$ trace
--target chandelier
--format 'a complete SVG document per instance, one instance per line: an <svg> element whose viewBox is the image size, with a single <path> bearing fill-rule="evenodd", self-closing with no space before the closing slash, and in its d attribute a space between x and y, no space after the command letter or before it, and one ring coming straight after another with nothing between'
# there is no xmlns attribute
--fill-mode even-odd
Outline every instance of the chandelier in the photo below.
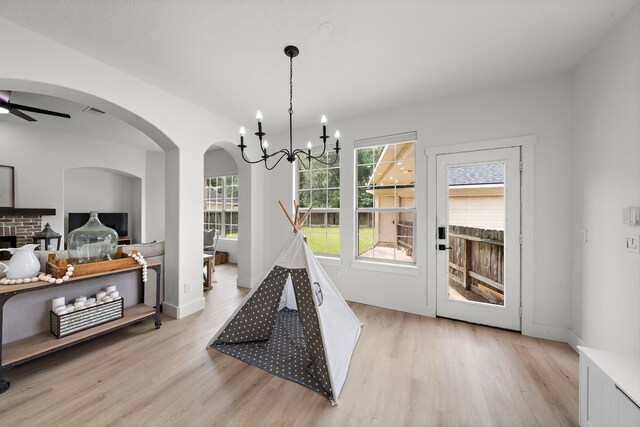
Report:
<svg viewBox="0 0 640 427"><path fill-rule="evenodd" d="M323 148L321 153L313 156L311 152L312 146L312 142L308 142L306 151L301 149L293 149L293 135L292 128L293 106L292 102L293 94L293 58L299 54L299 49L294 46L288 46L284 48L284 52L290 60L290 103L288 111L289 115L289 149L284 149L271 153L268 152L269 142L263 138L267 135L262 129L262 115L259 110L256 115L258 130L255 134L258 138L259 147L262 153L261 160L250 161L245 155L244 151L247 146L244 143L245 130L243 126L240 129L240 142L239 147L244 161L251 164L263 162L266 169L270 170L274 169L281 160L286 158L291 164L297 159L304 169L309 169L312 159L327 165L336 164L340 150L339 141L340 135L339 131L335 131L335 146L333 149L336 155L333 161L326 162L322 160L327 148L327 121L324 114L321 119L322 129L322 136L318 137L323 141ZM269 167L268 160L273 159L273 164Z"/></svg>

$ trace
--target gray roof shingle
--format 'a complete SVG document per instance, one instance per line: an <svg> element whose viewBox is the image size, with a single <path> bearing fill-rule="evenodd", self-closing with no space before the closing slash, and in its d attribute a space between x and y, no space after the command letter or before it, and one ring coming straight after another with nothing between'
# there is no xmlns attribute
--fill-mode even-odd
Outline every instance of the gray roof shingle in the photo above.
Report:
<svg viewBox="0 0 640 427"><path fill-rule="evenodd" d="M448 171L448 180L450 186L457 185L469 185L492 184L499 184L504 183L504 164L500 163L476 165L450 167Z"/></svg>

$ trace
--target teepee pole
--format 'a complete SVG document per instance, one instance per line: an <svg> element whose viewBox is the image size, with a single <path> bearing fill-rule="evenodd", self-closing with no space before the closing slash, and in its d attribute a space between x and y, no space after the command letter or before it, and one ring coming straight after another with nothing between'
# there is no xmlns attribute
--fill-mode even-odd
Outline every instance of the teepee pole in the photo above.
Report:
<svg viewBox="0 0 640 427"><path fill-rule="evenodd" d="M313 204L311 203L307 211L300 221L299 220L299 225L298 230L302 227L309 214L311 213L313 206Z"/></svg>
<svg viewBox="0 0 640 427"><path fill-rule="evenodd" d="M299 209L300 205L294 199L295 213L295 219L296 227L300 228L299 217Z"/></svg>
<svg viewBox="0 0 640 427"><path fill-rule="evenodd" d="M279 204L293 228L294 233L298 233L296 232L298 231L296 225L291 217L291 216L287 209L284 205L282 201L279 201Z"/></svg>

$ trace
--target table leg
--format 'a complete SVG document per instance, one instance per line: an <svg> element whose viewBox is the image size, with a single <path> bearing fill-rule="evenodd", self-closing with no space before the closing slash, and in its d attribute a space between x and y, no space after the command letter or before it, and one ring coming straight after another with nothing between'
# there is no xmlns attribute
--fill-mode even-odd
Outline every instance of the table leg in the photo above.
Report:
<svg viewBox="0 0 640 427"><path fill-rule="evenodd" d="M3 332L3 328L4 306L6 302L12 295L5 295L0 298L0 365L2 361L2 356L3 338L2 334ZM9 388L11 383L7 380L6 376L9 370L13 366L0 366L0 394L6 392Z"/></svg>
<svg viewBox="0 0 640 427"><path fill-rule="evenodd" d="M156 310L154 318L155 320L155 324L156 330L160 328L162 324L160 317L161 301L161 265L156 265L148 268L153 269L156 273Z"/></svg>
<svg viewBox="0 0 640 427"><path fill-rule="evenodd" d="M212 257L207 257L209 258L205 258L203 264L203 268L205 269L205 273L203 273L203 290L207 291L212 289L212 262L214 258Z"/></svg>

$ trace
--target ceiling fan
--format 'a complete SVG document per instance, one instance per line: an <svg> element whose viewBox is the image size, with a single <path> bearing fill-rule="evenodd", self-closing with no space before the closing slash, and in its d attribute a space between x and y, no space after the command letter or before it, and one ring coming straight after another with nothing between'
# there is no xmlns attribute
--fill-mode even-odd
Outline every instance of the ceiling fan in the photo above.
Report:
<svg viewBox="0 0 640 427"><path fill-rule="evenodd" d="M70 118L70 115L66 114L34 107L10 103L11 91L0 91L0 114L12 114L27 121L34 122L38 120L24 113L24 111L64 118Z"/></svg>

